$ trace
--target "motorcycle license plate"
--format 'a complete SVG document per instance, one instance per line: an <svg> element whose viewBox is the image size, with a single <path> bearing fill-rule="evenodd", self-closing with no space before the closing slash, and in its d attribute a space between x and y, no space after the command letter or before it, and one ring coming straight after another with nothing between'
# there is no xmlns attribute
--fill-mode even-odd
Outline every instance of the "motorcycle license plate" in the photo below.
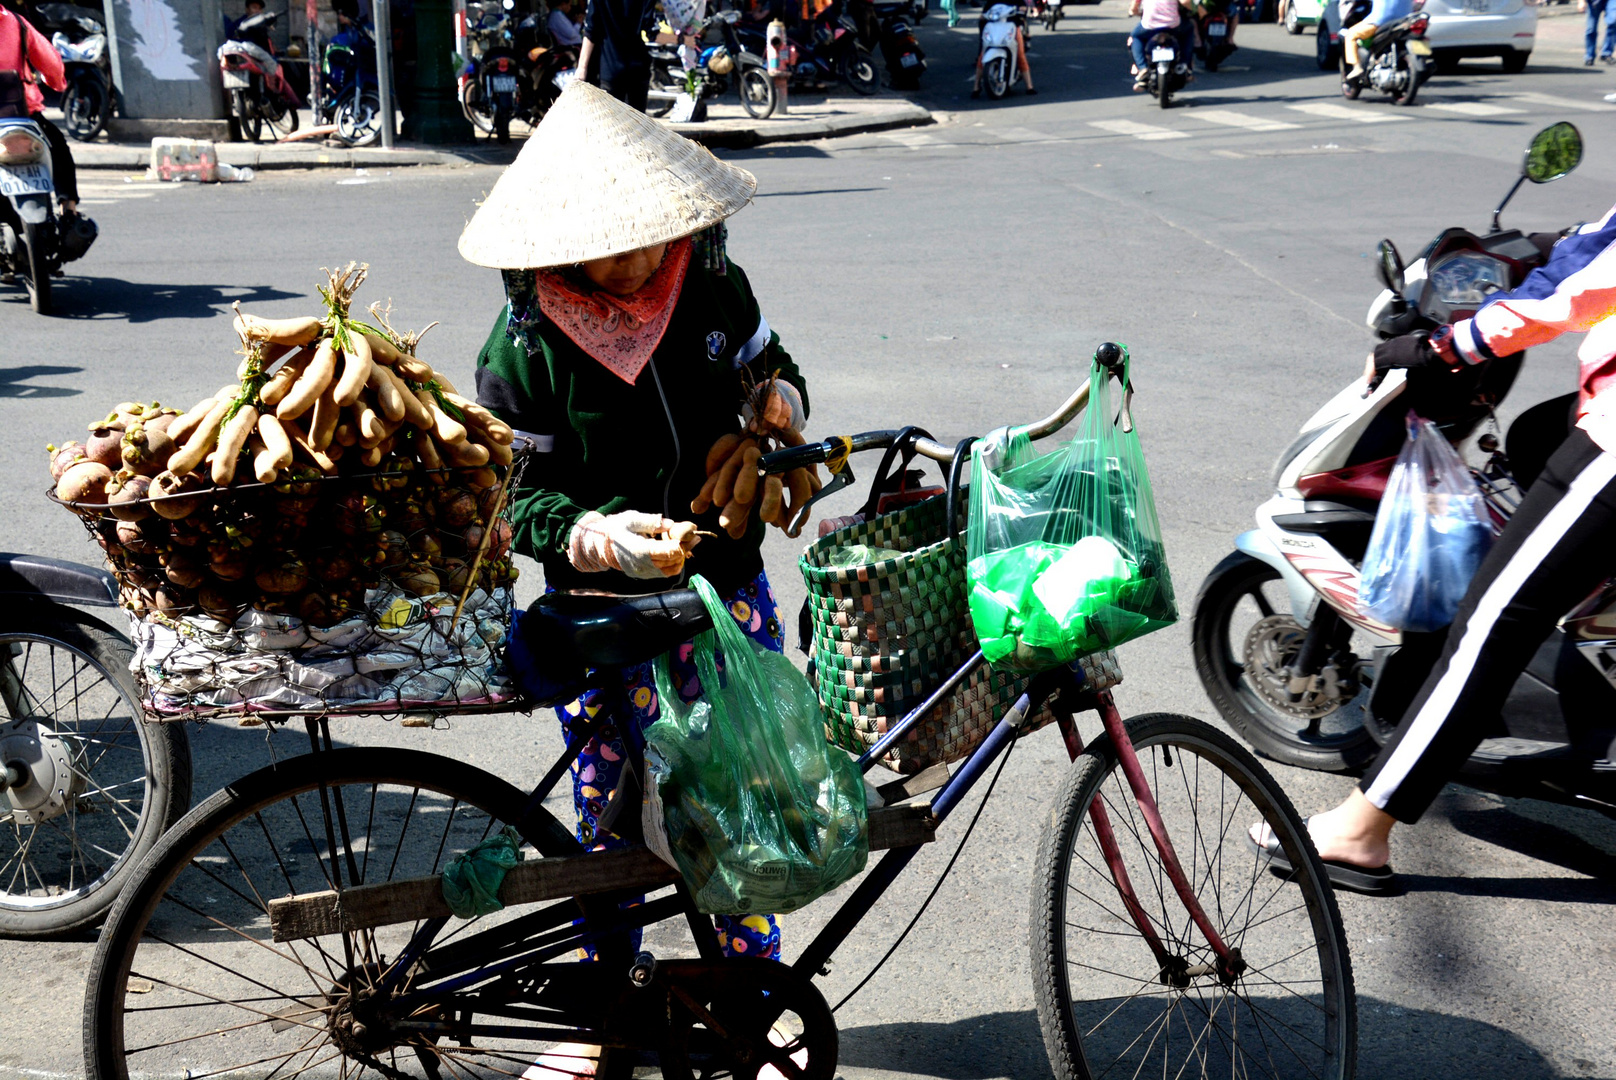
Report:
<svg viewBox="0 0 1616 1080"><path fill-rule="evenodd" d="M1411 39L1408 43L1408 49L1411 54L1420 56L1427 57L1432 55L1432 50L1430 45L1427 41L1419 39Z"/></svg>
<svg viewBox="0 0 1616 1080"><path fill-rule="evenodd" d="M1213 23L1208 26L1208 34L1212 37L1224 37L1227 33L1227 25L1223 23Z"/></svg>
<svg viewBox="0 0 1616 1080"><path fill-rule="evenodd" d="M1173 49L1165 47L1159 47L1152 50L1151 59L1152 63L1171 62L1175 60L1175 53Z"/></svg>
<svg viewBox="0 0 1616 1080"><path fill-rule="evenodd" d="M900 59L900 66L906 68L913 67L919 64L919 58L912 53L904 53Z"/></svg>
<svg viewBox="0 0 1616 1080"><path fill-rule="evenodd" d="M1464 0L1463 7L1465 14L1485 14L1489 12L1490 8L1490 0Z"/></svg>
<svg viewBox="0 0 1616 1080"><path fill-rule="evenodd" d="M11 196L51 192L53 188L49 168L43 164L29 165L0 166L0 195Z"/></svg>
<svg viewBox="0 0 1616 1080"><path fill-rule="evenodd" d="M491 93L515 93L517 88L517 81L515 76L503 75L494 75L489 78Z"/></svg>
<svg viewBox="0 0 1616 1080"><path fill-rule="evenodd" d="M225 89L244 89L249 87L250 79L246 74L236 70L228 69L221 70L222 84Z"/></svg>

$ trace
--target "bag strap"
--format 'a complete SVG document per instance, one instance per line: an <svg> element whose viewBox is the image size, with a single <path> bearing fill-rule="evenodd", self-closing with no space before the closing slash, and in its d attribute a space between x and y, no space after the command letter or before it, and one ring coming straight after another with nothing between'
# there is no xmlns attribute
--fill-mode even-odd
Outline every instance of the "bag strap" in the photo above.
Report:
<svg viewBox="0 0 1616 1080"><path fill-rule="evenodd" d="M890 472L896 459L901 455L903 459L896 475L899 485L895 490L901 490L908 468L916 453L915 444L919 438L932 438L929 432L914 426L907 426L900 431L884 454L866 502L858 512L868 520L876 516L878 503L882 496L892 493L888 489L895 478Z"/></svg>
<svg viewBox="0 0 1616 1080"><path fill-rule="evenodd" d="M965 462L970 456L970 450L978 437L972 436L961 440L957 445L949 468L946 498L946 533L951 544L958 544L958 501Z"/></svg>

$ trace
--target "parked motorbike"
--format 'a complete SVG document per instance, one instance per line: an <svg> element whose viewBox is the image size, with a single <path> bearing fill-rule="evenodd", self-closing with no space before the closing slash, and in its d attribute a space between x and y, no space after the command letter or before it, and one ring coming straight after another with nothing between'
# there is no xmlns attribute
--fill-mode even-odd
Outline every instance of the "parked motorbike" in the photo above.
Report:
<svg viewBox="0 0 1616 1080"><path fill-rule="evenodd" d="M0 283L11 283L21 278L27 290L32 309L38 314L51 314L51 278L60 275L64 264L84 256L98 234L94 221L79 213L64 221L57 215L53 198L55 192L49 146L39 125L29 118L0 118L0 229Z"/></svg>
<svg viewBox="0 0 1616 1080"><path fill-rule="evenodd" d="M471 55L460 70L460 96L463 112L475 128L508 143L511 122L518 119L536 126L565 86L576 66L576 50L554 46L543 18L537 11L515 21L513 0L473 0L467 5L468 37Z"/></svg>
<svg viewBox="0 0 1616 1080"><path fill-rule="evenodd" d="M869 52L859 44L856 25L842 10L839 2L830 4L805 26L800 25L788 27L788 37L797 54L797 64L792 73L791 87L808 91L819 89L826 82L841 80L860 95L873 95L881 89L880 72ZM767 48L763 26L735 24L737 38L746 50L757 56L766 56Z"/></svg>
<svg viewBox="0 0 1616 1080"><path fill-rule="evenodd" d="M379 138L382 120L377 71L376 47L372 27L350 24L335 34L324 50L321 67L322 90L320 123L334 125L339 138L351 146L369 146Z"/></svg>
<svg viewBox="0 0 1616 1080"><path fill-rule="evenodd" d="M0 863L9 868L0 882L0 937L36 938L83 929L100 922L138 861L189 807L191 782L189 745L183 724L144 724L139 689L129 669L134 650L125 635L77 608L116 606L118 586L105 571L46 557L0 553L0 827Z"/></svg>
<svg viewBox="0 0 1616 1080"><path fill-rule="evenodd" d="M1192 636L1196 674L1222 717L1256 749L1282 762L1319 770L1354 770L1364 766L1387 740L1437 659L1442 635L1401 635L1365 615L1358 606L1359 570L1381 497L1404 439L1408 410L1433 421L1455 445L1473 436L1484 464L1473 470L1497 521L1506 522L1521 498L1511 460L1542 462L1570 429L1569 399L1558 432L1524 420L1513 424L1502 449L1490 421L1520 370L1522 353L1459 370L1392 371L1371 394L1358 377L1308 420L1274 467L1276 494L1256 510L1258 528L1236 538L1236 549L1207 576L1195 603ZM1462 769L1463 782L1500 793L1616 810L1616 581L1614 575L1572 609L1542 644L1502 705L1501 723ZM1406 268L1390 240L1380 244L1379 270L1385 288L1370 307L1369 324L1384 338L1469 317L1493 292L1515 287L1545 260L1561 233L1528 235L1498 227L1501 203L1486 234L1446 228ZM1582 139L1572 125L1560 122L1536 135L1511 197L1525 179L1542 184L1565 176L1581 159Z"/></svg>
<svg viewBox="0 0 1616 1080"><path fill-rule="evenodd" d="M979 26L981 85L991 100L1000 100L1020 78L1020 37L1018 33L1025 24L1024 9L1001 3L996 3L984 10Z"/></svg>
<svg viewBox="0 0 1616 1080"><path fill-rule="evenodd" d="M778 102L775 86L767 71L764 57L747 49L736 30L741 13L731 10L713 13L704 29L701 46L694 67L687 73L678 46L671 44L653 44L650 48L652 67L647 110L653 116L666 115L682 94L691 93L696 99L696 112L690 119L705 117L705 101L721 97L734 89L740 103L750 116L761 119L771 116Z"/></svg>
<svg viewBox="0 0 1616 1080"><path fill-rule="evenodd" d="M1191 57L1181 55L1180 42L1174 29L1163 29L1154 34L1145 44L1146 69L1146 90L1150 96L1157 99L1163 109L1170 108L1172 95L1188 84L1191 72Z"/></svg>
<svg viewBox="0 0 1616 1080"><path fill-rule="evenodd" d="M1386 93L1397 105L1412 105L1420 87L1436 71L1431 46L1424 38L1431 17L1418 9L1424 0L1416 0L1416 10L1411 14L1378 28L1370 40L1359 44L1362 59L1363 75L1349 78L1350 68L1343 53L1340 63L1342 95L1349 100L1357 100L1365 87ZM1372 0L1356 0L1343 18L1343 30L1361 21L1372 8Z"/></svg>
<svg viewBox="0 0 1616 1080"><path fill-rule="evenodd" d="M897 89L911 90L918 89L920 76L926 69L925 55L907 19L912 5L904 0L890 0L875 5L875 14L879 20L878 43L892 86Z"/></svg>
<svg viewBox="0 0 1616 1080"><path fill-rule="evenodd" d="M69 136L80 141L94 141L115 109L117 95L113 87L110 59L104 25L96 11L70 4L41 4L36 9L43 29L52 32L52 42L63 60L67 84L58 104L64 115L63 127Z"/></svg>
<svg viewBox="0 0 1616 1080"><path fill-rule="evenodd" d="M241 137L249 141L259 141L267 125L274 138L283 138L297 130L302 101L286 79L282 67L269 52L251 41L229 39L220 46L218 53L223 88L230 98L232 113ZM270 28L279 19L279 13L265 11L240 22L238 32Z"/></svg>
<svg viewBox="0 0 1616 1080"><path fill-rule="evenodd" d="M1220 64L1238 49L1234 39L1239 16L1233 3L1226 6L1208 6L1197 19L1198 43L1196 52L1208 72L1216 72Z"/></svg>

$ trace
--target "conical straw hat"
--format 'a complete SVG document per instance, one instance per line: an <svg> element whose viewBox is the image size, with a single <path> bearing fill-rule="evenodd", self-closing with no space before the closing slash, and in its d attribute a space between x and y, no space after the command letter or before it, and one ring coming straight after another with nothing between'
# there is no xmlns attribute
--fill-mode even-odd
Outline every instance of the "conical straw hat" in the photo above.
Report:
<svg viewBox="0 0 1616 1080"><path fill-rule="evenodd" d="M541 268L574 264L677 239L718 223L748 204L757 186L751 173L718 160L709 151L581 79L570 84L554 104L511 166L503 173L460 237L458 250L469 262L501 269Z"/></svg>

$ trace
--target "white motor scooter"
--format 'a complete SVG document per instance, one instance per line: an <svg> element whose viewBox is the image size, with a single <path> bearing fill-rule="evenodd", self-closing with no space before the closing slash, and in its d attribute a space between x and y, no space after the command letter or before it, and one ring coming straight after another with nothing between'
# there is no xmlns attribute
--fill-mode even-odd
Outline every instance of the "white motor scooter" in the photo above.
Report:
<svg viewBox="0 0 1616 1080"><path fill-rule="evenodd" d="M980 36L981 53L979 62L981 81L990 99L999 101L1019 79L1020 62L1018 29L1021 18L1019 8L1009 4L995 3L984 12Z"/></svg>

